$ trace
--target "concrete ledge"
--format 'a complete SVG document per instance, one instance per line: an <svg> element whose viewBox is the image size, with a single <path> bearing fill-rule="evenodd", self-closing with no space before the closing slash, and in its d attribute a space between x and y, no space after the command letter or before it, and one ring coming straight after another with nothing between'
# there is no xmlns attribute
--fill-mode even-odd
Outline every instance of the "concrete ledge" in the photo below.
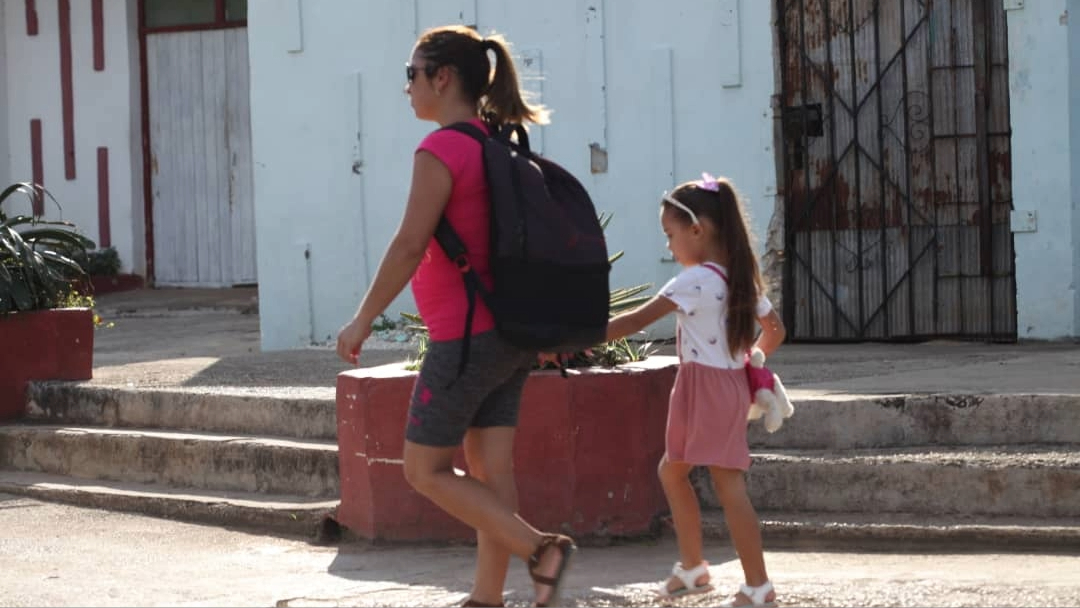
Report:
<svg viewBox="0 0 1080 608"><path fill-rule="evenodd" d="M69 475L77 478L165 484L199 489L291 494L297 496L336 498L338 480L336 444L330 442L311 440L279 440L242 436L179 433L175 432L29 425L0 426L0 461L17 470Z"/></svg>
<svg viewBox="0 0 1080 608"><path fill-rule="evenodd" d="M752 449L832 449L875 448L931 445L992 445L1046 443L1080 443L1080 396L1045 394L1011 395L957 394L917 395L832 395L806 391L791 391L790 396L795 407L795 414L774 434L766 433L760 423L751 424L748 437Z"/></svg>
<svg viewBox="0 0 1080 608"><path fill-rule="evenodd" d="M759 515L765 547L808 546L818 550L829 546L850 547L854 544L861 550L898 550L948 546L951 550L989 548L999 551L1007 550L1060 549L1073 551L1080 547L1080 523L1075 518L985 517L948 516L902 513L829 513L761 511ZM703 535L707 538L730 539L721 509L711 509L702 512ZM670 529L670 519L665 517L665 529Z"/></svg>
<svg viewBox="0 0 1080 608"><path fill-rule="evenodd" d="M1052 443L1080 444L1080 395L832 395L796 390L791 393L797 412L774 434L766 433L760 423L750 424L749 437L751 449L837 449L953 445L990 445ZM27 417L48 423L179 429L320 439L336 438L335 389L318 387L243 387L129 388L66 382L31 382L28 391ZM386 402L387 408L402 405ZM401 368L390 364L387 369Z"/></svg>
<svg viewBox="0 0 1080 608"><path fill-rule="evenodd" d="M69 477L36 473L18 473L2 471L0 475L0 492L29 496L39 499L81 506L135 513L184 521L236 528L257 532L311 538L322 521L338 505L337 501L299 500L295 497L235 492L212 492L198 493L192 490L180 490L156 484L139 484L104 481L75 480Z"/></svg>
<svg viewBox="0 0 1080 608"><path fill-rule="evenodd" d="M753 452L753 463L748 476L748 486L753 504L763 510L837 512L850 511L854 505L869 513L910 512L930 515L953 514L1002 516L1017 515L1036 517L1080 517L1080 453L1075 445L946 447L842 451L793 451ZM718 505L711 488L699 473L696 485L704 503Z"/></svg>
<svg viewBox="0 0 1080 608"><path fill-rule="evenodd" d="M280 387L267 389L216 387L177 389L147 388L141 389L94 386L80 383L36 382L28 388L27 418L57 424L98 425L121 427L167 428L172 429L334 440L336 436L334 392L327 388L286 389Z"/></svg>

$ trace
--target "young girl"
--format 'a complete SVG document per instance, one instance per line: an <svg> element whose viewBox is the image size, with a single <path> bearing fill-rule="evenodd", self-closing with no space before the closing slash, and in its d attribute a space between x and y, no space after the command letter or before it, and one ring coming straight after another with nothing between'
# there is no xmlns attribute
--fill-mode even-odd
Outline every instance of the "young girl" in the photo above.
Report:
<svg viewBox="0 0 1080 608"><path fill-rule="evenodd" d="M525 560L536 587L536 604L542 606L553 603L574 545L570 537L540 532L516 516L517 498L512 462L513 442L522 389L537 354L511 345L496 334L493 317L481 299L477 301L470 336L470 355L464 371L459 368L468 302L459 270L433 239L438 221L444 214L470 253L470 263L490 288L488 193L480 144L468 135L452 130L435 130L424 139L415 152L411 187L404 216L354 317L339 331L337 355L354 364L375 320L410 281L419 312L432 338L414 389L406 425L403 465L405 478L420 493L477 531L477 566L474 587L464 606L503 606L503 589L511 553ZM507 123L546 122L547 110L524 102L511 56L501 37L483 37L468 27L452 26L425 31L416 43L406 70L406 90L417 118L444 126L465 121L485 130ZM455 453L463 444L469 476L456 476L452 464Z"/></svg>
<svg viewBox="0 0 1080 608"><path fill-rule="evenodd" d="M711 591L710 576L703 554L699 504L688 475L695 465L708 466L745 576L745 583L726 606L775 606L775 592L766 572L758 520L747 493L743 475L751 463L746 434L750 395L744 368L745 353L754 345L770 355L786 337L783 324L767 299L741 202L730 182L703 174L703 180L685 183L663 197L660 220L671 253L684 270L664 286L658 295L637 309L611 320L606 338L615 339L635 333L669 313L677 313L677 343L680 365L670 399L665 454L659 466L659 476L672 513L681 558L659 593L666 598ZM755 340L757 323L763 330Z"/></svg>

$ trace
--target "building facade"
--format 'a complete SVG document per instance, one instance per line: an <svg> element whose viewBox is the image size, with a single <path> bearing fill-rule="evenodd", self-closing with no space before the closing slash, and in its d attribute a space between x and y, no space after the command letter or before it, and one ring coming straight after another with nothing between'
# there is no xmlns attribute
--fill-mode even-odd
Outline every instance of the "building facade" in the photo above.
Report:
<svg viewBox="0 0 1080 608"><path fill-rule="evenodd" d="M501 0L261 0L250 5L239 0L3 0L0 6L0 176L4 182L40 180L61 205L41 200L44 216L72 220L101 245L115 245L126 268L160 285L209 287L259 283L263 348L280 349L327 343L354 310L403 211L414 147L434 125L417 122L405 98L402 67L418 34L431 25L458 23L505 35L514 46L525 88L554 110L552 124L532 131L535 146L582 179L600 210L615 215L607 231L611 248L627 252L613 269L612 285L661 284L675 272L655 218L660 193L705 171L730 176L746 197L761 252L795 340L900 340L945 337L1000 340L1080 337L1080 165L1080 0L826 1L678 0L670 3L557 0L539 9ZM394 303L389 316L414 309L407 292Z"/></svg>

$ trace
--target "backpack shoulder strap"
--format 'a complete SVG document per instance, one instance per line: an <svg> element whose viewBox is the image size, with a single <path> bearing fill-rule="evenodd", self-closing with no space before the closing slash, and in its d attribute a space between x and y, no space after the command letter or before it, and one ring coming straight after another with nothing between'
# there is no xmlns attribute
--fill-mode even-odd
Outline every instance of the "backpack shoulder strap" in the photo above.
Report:
<svg viewBox="0 0 1080 608"><path fill-rule="evenodd" d="M711 270L720 276L725 283L728 283L728 278L724 272L718 267L710 263L701 264Z"/></svg>
<svg viewBox="0 0 1080 608"><path fill-rule="evenodd" d="M458 122L443 127L443 129L456 131L470 136L482 144L488 139L488 135L481 129L474 124L467 122Z"/></svg>

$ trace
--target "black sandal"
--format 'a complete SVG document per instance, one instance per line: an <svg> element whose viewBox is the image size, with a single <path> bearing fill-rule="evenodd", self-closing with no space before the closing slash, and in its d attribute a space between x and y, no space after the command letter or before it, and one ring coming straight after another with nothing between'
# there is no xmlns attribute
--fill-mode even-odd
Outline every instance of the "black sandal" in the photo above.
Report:
<svg viewBox="0 0 1080 608"><path fill-rule="evenodd" d="M528 572L534 582L551 588L551 592L546 603L537 602L534 606L543 607L557 605L561 583L573 553L577 548L572 539L566 535L544 534L538 547L528 559ZM536 573L536 568L538 568L545 553L553 548L560 552L562 558L554 577L550 577Z"/></svg>

